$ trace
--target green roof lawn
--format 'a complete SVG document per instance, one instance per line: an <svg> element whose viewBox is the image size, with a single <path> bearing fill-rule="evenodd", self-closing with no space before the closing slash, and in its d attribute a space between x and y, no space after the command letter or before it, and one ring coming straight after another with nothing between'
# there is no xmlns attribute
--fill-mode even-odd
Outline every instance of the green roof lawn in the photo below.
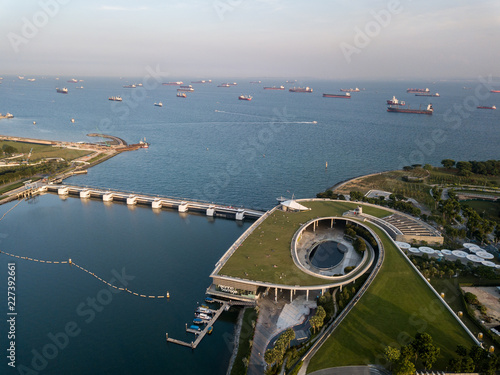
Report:
<svg viewBox="0 0 500 375"><path fill-rule="evenodd" d="M444 371L458 344L469 348L473 342L451 313L445 308L431 290L382 231L369 224L378 234L383 242L386 254L382 268L374 281L358 303L349 313L342 323L311 360L307 371L311 372L321 369L340 366L376 364L385 364L382 355L384 346L390 345L398 347L407 343L403 341L419 332L427 332L432 336L436 345L440 347L441 353L433 368Z"/></svg>
<svg viewBox="0 0 500 375"><path fill-rule="evenodd" d="M314 218L332 216L342 216L343 213L356 207L357 203L342 201L311 201L299 203L311 208L311 211L293 212L285 212L277 210L255 229L228 260L218 274L263 282L287 285L322 285L327 283L325 279L318 278L303 272L295 266L291 254L291 244L292 238L301 225ZM364 206L363 211L368 214L379 217L387 216L389 212L380 208Z"/></svg>

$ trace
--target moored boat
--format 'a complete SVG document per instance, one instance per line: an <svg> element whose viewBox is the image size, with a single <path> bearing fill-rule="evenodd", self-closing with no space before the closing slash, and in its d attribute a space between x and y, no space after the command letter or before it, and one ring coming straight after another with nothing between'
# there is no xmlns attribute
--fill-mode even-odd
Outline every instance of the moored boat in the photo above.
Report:
<svg viewBox="0 0 500 375"><path fill-rule="evenodd" d="M309 87L294 87L289 89L289 92L296 92L305 93L309 93L313 92L313 89Z"/></svg>
<svg viewBox="0 0 500 375"><path fill-rule="evenodd" d="M217 86L218 87L230 87L232 86L228 83L223 83Z"/></svg>
<svg viewBox="0 0 500 375"><path fill-rule="evenodd" d="M388 112L408 113L419 114L423 114L432 115L433 113L433 109L432 104L428 104L430 105L427 105L426 109L412 109L408 107L409 108L401 108L401 106L389 106L387 109Z"/></svg>
<svg viewBox="0 0 500 375"><path fill-rule="evenodd" d="M440 96L439 93L433 93L435 94L429 93L415 93L415 96L421 96L434 97L438 97Z"/></svg>
<svg viewBox="0 0 500 375"><path fill-rule="evenodd" d="M400 101L394 96L391 98L393 99L387 100L387 104L390 105L399 105L404 106L405 104L405 102L404 101Z"/></svg>
<svg viewBox="0 0 500 375"><path fill-rule="evenodd" d="M205 300L205 302L210 303L211 303L215 302L213 298L209 297L206 297Z"/></svg>
<svg viewBox="0 0 500 375"><path fill-rule="evenodd" d="M135 84L132 84L128 85L123 85L123 88L136 88L136 85Z"/></svg>
<svg viewBox="0 0 500 375"><path fill-rule="evenodd" d="M195 325L192 325L188 328L195 331L201 331L201 328L199 326Z"/></svg>
<svg viewBox="0 0 500 375"><path fill-rule="evenodd" d="M351 98L351 94L348 92L344 94L331 94L323 93L323 97L332 98L340 98L349 99Z"/></svg>
<svg viewBox="0 0 500 375"><path fill-rule="evenodd" d="M203 313L195 313L195 317L198 318L199 318L205 321L209 321L212 320L212 317L207 314Z"/></svg>
<svg viewBox="0 0 500 375"><path fill-rule="evenodd" d="M184 88L178 88L177 91L180 92L194 92L194 88L190 87L186 87Z"/></svg>
<svg viewBox="0 0 500 375"><path fill-rule="evenodd" d="M427 88L423 89L413 88L408 88L407 91L407 93L428 93L431 91Z"/></svg>
<svg viewBox="0 0 500 375"><path fill-rule="evenodd" d="M252 100L252 96L248 95L241 95L237 98L240 100L252 101L250 100Z"/></svg>
<svg viewBox="0 0 500 375"><path fill-rule="evenodd" d="M341 92L360 92L360 89L356 87L355 89L350 88L348 89L340 89Z"/></svg>
<svg viewBox="0 0 500 375"><path fill-rule="evenodd" d="M207 332L208 334L212 334L213 330L213 326L209 326L211 327L208 327Z"/></svg>
<svg viewBox="0 0 500 375"><path fill-rule="evenodd" d="M198 307L196 310L196 312L201 313L210 314L211 312L209 308L207 307Z"/></svg>
<svg viewBox="0 0 500 375"><path fill-rule="evenodd" d="M497 109L495 105L491 106L478 106L477 109L490 109L495 110Z"/></svg>
<svg viewBox="0 0 500 375"><path fill-rule="evenodd" d="M283 86L273 86L271 87L265 87L262 89L267 90L283 90L286 88Z"/></svg>
<svg viewBox="0 0 500 375"><path fill-rule="evenodd" d="M179 86L183 84L183 82L181 81L178 81L174 82L168 82L162 83L162 85L166 85L166 86L170 85L174 86L172 85L177 85Z"/></svg>
<svg viewBox="0 0 500 375"><path fill-rule="evenodd" d="M193 321L194 324L202 324L204 323L203 319L199 318L194 318Z"/></svg>

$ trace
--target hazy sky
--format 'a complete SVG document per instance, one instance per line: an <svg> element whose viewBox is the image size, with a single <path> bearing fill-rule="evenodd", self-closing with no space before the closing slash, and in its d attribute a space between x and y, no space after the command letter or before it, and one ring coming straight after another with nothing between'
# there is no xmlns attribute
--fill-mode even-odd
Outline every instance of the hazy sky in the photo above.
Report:
<svg viewBox="0 0 500 375"><path fill-rule="evenodd" d="M91 75L144 76L146 66L158 66L173 78L258 77L314 77L331 79L354 78L406 79L425 78L435 79L466 78L489 75L500 76L500 1L428 0L353 1L317 0L175 0L152 1L110 0L0 0L0 74L87 76Z"/></svg>

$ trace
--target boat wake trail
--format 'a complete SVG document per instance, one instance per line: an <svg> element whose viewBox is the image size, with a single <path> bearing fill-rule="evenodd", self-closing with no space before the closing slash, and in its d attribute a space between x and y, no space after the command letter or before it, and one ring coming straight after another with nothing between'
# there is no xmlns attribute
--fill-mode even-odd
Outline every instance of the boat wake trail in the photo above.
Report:
<svg viewBox="0 0 500 375"><path fill-rule="evenodd" d="M317 121L277 121L275 118L257 115L256 115L241 113L232 112L220 110L215 110L215 112L229 114L245 116L253 117L257 117L269 120L273 120L274 121L264 122L259 122L262 123L275 123L296 124L317 124Z"/></svg>

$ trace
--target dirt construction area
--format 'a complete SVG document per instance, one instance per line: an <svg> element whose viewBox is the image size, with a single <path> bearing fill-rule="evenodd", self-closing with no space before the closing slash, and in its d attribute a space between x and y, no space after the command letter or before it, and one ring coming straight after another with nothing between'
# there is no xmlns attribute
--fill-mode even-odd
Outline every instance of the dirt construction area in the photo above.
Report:
<svg viewBox="0 0 500 375"><path fill-rule="evenodd" d="M500 323L500 294L496 286L491 287L462 287L463 291L472 293L477 296L479 302L487 308L487 315L492 318L491 323L485 323L485 326L489 328L496 326ZM480 314L476 309L476 316L480 319Z"/></svg>

